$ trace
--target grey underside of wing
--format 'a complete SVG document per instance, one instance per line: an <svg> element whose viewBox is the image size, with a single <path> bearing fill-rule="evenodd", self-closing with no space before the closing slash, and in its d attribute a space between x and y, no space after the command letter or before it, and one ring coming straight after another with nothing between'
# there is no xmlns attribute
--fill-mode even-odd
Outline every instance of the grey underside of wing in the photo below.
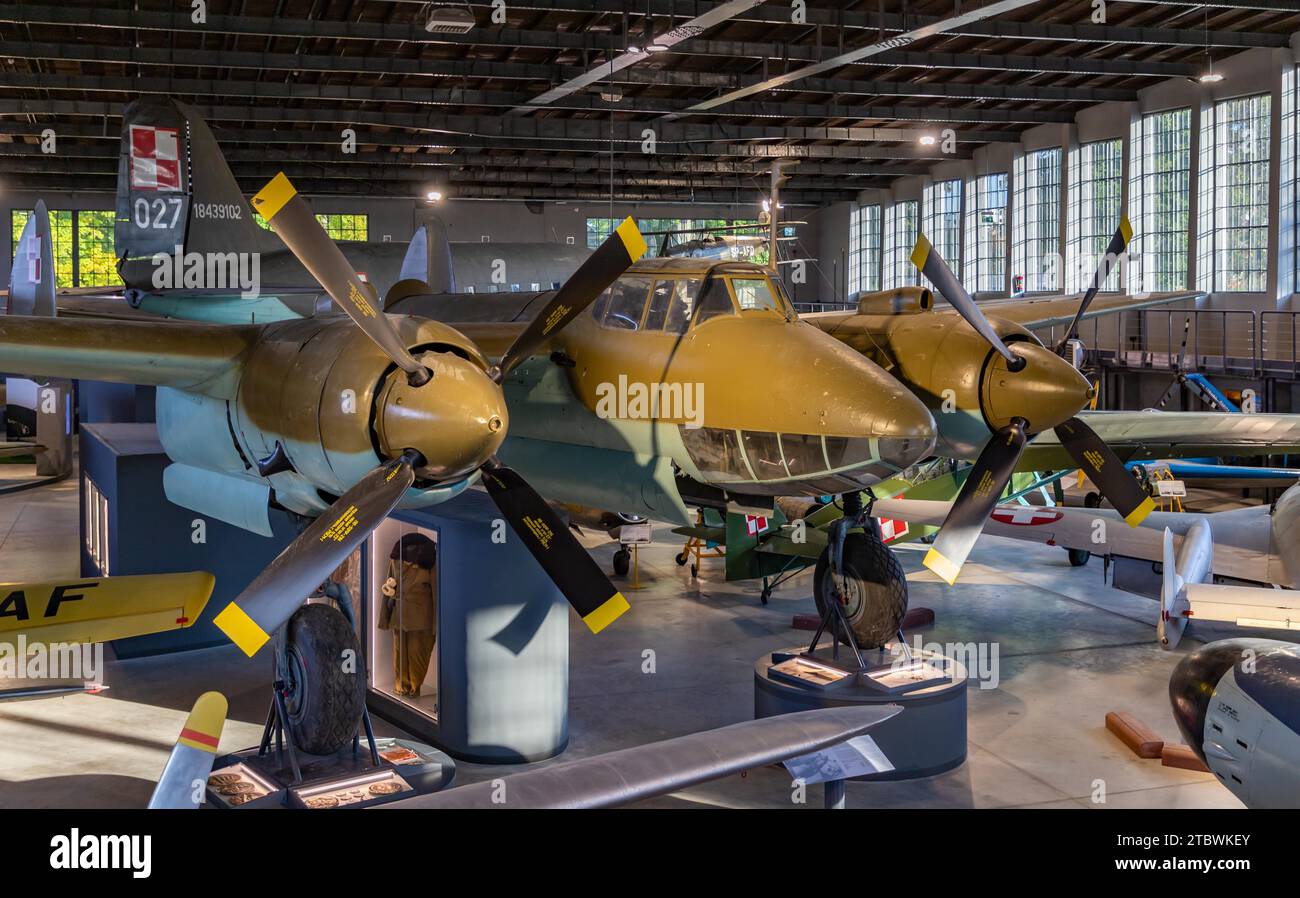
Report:
<svg viewBox="0 0 1300 898"><path fill-rule="evenodd" d="M384 807L417 808L596 808L616 806L664 794L696 784L824 749L862 734L902 710L896 705L822 709L756 720L521 773L390 804Z"/></svg>

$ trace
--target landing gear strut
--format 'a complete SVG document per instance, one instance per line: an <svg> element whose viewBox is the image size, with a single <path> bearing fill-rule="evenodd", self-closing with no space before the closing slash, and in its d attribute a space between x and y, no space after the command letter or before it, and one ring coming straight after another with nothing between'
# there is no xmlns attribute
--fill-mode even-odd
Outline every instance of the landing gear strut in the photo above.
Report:
<svg viewBox="0 0 1300 898"><path fill-rule="evenodd" d="M908 604L906 579L898 560L882 541L877 524L870 516L870 506L864 507L859 493L842 495L844 516L830 525L828 545L816 563L814 579L814 598L819 612L824 618L830 601L837 603L858 645L870 648L881 646L898 635Z"/></svg>

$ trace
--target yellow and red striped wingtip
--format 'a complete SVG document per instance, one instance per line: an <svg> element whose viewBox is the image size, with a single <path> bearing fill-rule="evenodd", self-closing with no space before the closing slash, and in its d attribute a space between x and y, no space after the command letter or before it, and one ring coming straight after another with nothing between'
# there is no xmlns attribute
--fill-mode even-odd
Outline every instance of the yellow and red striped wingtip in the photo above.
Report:
<svg viewBox="0 0 1300 898"><path fill-rule="evenodd" d="M209 691L199 697L187 719L176 744L186 746L215 754L219 743L228 709L227 699L219 692Z"/></svg>

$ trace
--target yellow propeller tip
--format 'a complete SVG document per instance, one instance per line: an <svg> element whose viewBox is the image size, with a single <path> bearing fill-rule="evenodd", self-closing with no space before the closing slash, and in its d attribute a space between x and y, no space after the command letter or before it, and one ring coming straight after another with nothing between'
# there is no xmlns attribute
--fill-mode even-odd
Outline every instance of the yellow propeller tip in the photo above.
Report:
<svg viewBox="0 0 1300 898"><path fill-rule="evenodd" d="M923 561L924 566L950 585L954 585L962 567L932 548L927 553Z"/></svg>

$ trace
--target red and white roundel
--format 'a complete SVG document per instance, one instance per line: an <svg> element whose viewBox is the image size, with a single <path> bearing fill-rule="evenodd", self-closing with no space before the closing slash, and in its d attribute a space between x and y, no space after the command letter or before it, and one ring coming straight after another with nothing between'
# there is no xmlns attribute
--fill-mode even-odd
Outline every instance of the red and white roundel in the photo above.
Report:
<svg viewBox="0 0 1300 898"><path fill-rule="evenodd" d="M1049 508L1026 506L997 506L991 514L993 519L1001 523L1017 526L1034 526L1056 522L1064 517L1062 512Z"/></svg>
<svg viewBox="0 0 1300 898"><path fill-rule="evenodd" d="M130 128L130 176L132 189L160 191L180 191L179 129L132 124Z"/></svg>

